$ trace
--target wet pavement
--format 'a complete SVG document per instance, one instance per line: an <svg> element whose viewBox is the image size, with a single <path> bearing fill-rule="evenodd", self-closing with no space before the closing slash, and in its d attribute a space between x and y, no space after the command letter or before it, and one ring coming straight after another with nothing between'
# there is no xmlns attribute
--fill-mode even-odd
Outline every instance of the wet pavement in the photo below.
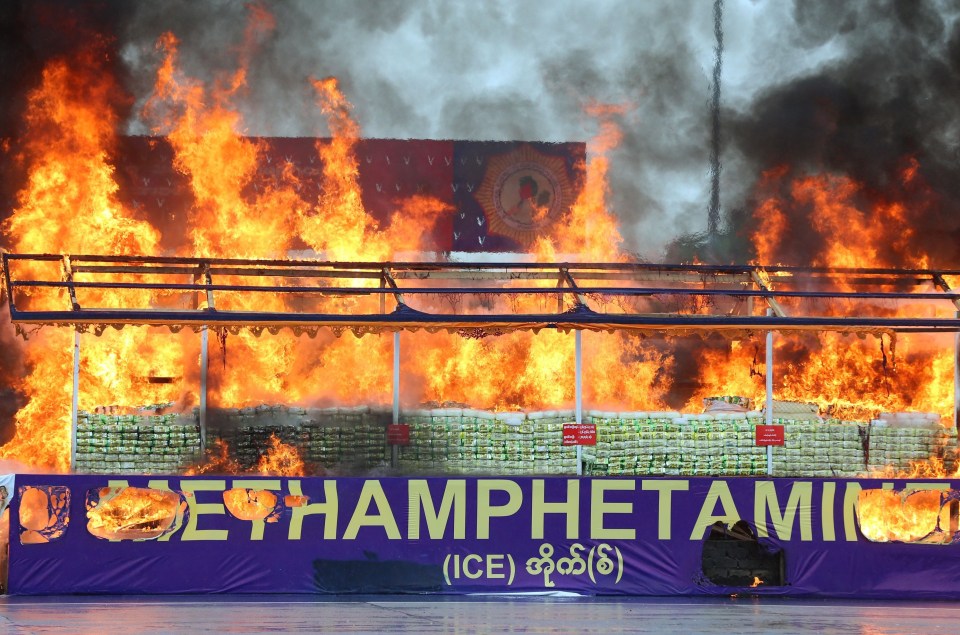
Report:
<svg viewBox="0 0 960 635"><path fill-rule="evenodd" d="M0 633L22 635L57 633L84 634L125 633L352 633L677 633L772 634L801 633L885 635L960 633L960 604L949 602L885 602L751 598L634 598L558 597L432 597L372 596L356 597L260 596L53 596L0 598Z"/></svg>

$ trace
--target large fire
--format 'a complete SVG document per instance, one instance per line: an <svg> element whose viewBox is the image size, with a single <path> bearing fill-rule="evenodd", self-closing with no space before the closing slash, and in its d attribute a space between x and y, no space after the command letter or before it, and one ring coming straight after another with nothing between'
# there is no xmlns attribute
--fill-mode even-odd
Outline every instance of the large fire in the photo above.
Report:
<svg viewBox="0 0 960 635"><path fill-rule="evenodd" d="M451 210L441 201L418 194L403 202L388 224L382 225L363 207L355 149L362 132L336 79L304 79L316 93L318 134L325 124L331 139L317 142L316 152L323 171L319 197L307 198L295 171L283 168L272 187L253 188L254 177L265 161L263 146L245 136L243 119L232 101L245 89L248 66L263 34L274 27L268 14L254 9L235 71L207 85L182 70L174 33L159 37L157 82L142 114L173 149L175 169L187 179L193 200L184 222L181 256L284 258L291 249L309 247L323 260L388 261L400 254L431 252L429 228ZM13 250L24 253L158 254L161 242L159 231L120 202L113 152L121 125L116 105L130 101L99 61L105 54L94 45L84 55L52 62L31 94L21 157L29 174L4 232ZM933 336L866 338L828 334L820 336L776 337L776 397L815 402L835 417L867 420L880 411L913 410L939 413L946 422L952 420L952 342ZM472 339L446 333L403 333L404 406L450 402L495 410L570 408L574 399L574 343L572 335L549 330ZM338 337L328 331L307 339L285 331L275 334L238 333L220 344L223 363L211 363L210 402L236 408L266 403L362 405L390 403L393 343L389 336ZM696 364L675 340L589 333L584 335L584 401L594 408L699 411L709 395L743 395L761 403L764 397L763 342L748 339L697 344ZM833 267L927 266L927 258L911 241L909 218L895 190L884 196L860 197L859 185L844 174L792 176L788 166L767 171L757 191L753 242L758 261L773 264L792 234L787 211L804 208L823 246L808 264ZM80 371L80 407L87 410L121 401L127 405L174 402L186 409L198 404L198 337L128 327L96 338L84 337ZM0 449L0 456L58 471L69 469L72 335L64 330L44 329L26 347L29 372L20 388L29 401L17 415L16 437ZM533 249L537 261L626 261L620 227L606 200L609 155L621 138L615 120L628 107L593 105L587 111L600 122L600 133L590 145L591 160L579 167L582 185L578 199ZM171 299L142 293L85 290L83 300L105 306L157 306ZM283 294L257 294L255 307L221 293L219 308L279 310L295 300ZM378 312L378 298L328 297L319 301L328 310ZM284 466L263 464L262 473L304 469L275 446L270 457ZM910 158L899 181L902 188L919 188L918 163ZM826 314L850 314L857 307L824 302ZM532 299L520 297L509 308L543 310ZM375 285L376 281L351 279L350 286ZM410 299L414 309L438 300Z"/></svg>

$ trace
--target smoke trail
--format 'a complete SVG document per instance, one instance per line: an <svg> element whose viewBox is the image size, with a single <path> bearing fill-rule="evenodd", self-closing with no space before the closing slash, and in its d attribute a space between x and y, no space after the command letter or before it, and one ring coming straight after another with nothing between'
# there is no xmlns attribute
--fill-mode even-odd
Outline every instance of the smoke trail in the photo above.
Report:
<svg viewBox="0 0 960 635"><path fill-rule="evenodd" d="M710 167L711 183L710 202L708 214L708 234L715 237L718 232L720 215L720 206L719 193L721 168L720 159L720 108L723 41L723 28L722 24L723 8L723 0L714 0L714 32L716 40L715 53L715 63L713 71L713 79L711 113L711 146Z"/></svg>

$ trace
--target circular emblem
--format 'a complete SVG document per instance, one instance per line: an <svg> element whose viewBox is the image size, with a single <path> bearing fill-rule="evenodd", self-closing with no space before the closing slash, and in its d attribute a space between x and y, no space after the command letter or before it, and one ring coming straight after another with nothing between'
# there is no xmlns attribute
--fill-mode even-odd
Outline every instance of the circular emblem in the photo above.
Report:
<svg viewBox="0 0 960 635"><path fill-rule="evenodd" d="M483 182L477 192L477 198L486 213L489 223L489 232L508 236L524 247L531 245L563 212L565 200L569 194L570 188L563 159L559 157L542 155L529 146L523 146L517 150L491 159Z"/></svg>

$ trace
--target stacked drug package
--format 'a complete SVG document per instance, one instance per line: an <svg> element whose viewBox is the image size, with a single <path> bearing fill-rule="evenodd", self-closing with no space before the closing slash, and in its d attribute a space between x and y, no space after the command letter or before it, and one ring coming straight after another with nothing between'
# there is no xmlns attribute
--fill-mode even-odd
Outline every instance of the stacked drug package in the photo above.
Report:
<svg viewBox="0 0 960 635"><path fill-rule="evenodd" d="M398 467L403 473L516 475L577 474L576 448L562 446L562 426L574 418L573 411L513 412L495 412L465 408L438 408L402 411L400 422L410 426L409 444L398 446Z"/></svg>
<svg viewBox="0 0 960 635"><path fill-rule="evenodd" d="M199 422L195 412L184 414L169 413L161 414L170 404L158 404L135 409L125 409L119 415L120 409L104 409L100 412L91 413L83 411L77 412L76 472L100 474L175 474L198 460L200 453L200 439Z"/></svg>
<svg viewBox="0 0 960 635"><path fill-rule="evenodd" d="M386 444L386 425L390 419L390 413L384 410L372 410L367 406L348 408L307 408L277 405L263 405L249 408L211 410L208 415L208 435L210 439L220 438L226 443L231 454L245 470L254 468L269 446L272 435L283 443L295 447L304 461L312 465L347 473L367 470L383 466L388 459Z"/></svg>
<svg viewBox="0 0 960 635"><path fill-rule="evenodd" d="M587 421L597 424L597 446L583 448L584 472L593 475L677 475L694 476L717 475L753 475L766 473L766 459L763 449L755 447L754 426L761 421L760 413L753 411L712 412L694 415L681 415L676 412L619 412L589 411Z"/></svg>
<svg viewBox="0 0 960 635"><path fill-rule="evenodd" d="M898 471L910 471L912 464L934 457L952 464L955 458L953 451L956 445L956 431L954 427L947 428L941 425L941 416L936 413L902 412L881 412L877 419L871 421L869 429L869 451L867 459L867 469L871 471L891 469ZM947 465L947 470L952 470L953 465Z"/></svg>
<svg viewBox="0 0 960 635"><path fill-rule="evenodd" d="M867 441L868 423L830 419L822 420L818 417L816 421L797 421L786 419L774 419L774 423L784 424L785 445L772 447L774 476L809 477L853 477L863 473L865 464L865 445Z"/></svg>

